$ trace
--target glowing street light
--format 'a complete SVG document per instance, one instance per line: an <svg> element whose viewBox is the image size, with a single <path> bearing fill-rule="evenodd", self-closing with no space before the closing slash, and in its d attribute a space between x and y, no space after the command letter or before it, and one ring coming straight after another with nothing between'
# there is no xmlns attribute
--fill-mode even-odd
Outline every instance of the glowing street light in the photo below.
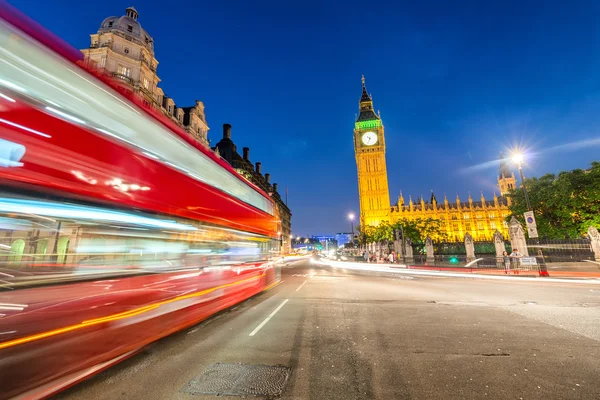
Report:
<svg viewBox="0 0 600 400"><path fill-rule="evenodd" d="M351 230L352 234L351 239L352 246L354 246L354 234L353 221L355 216L353 213L349 213L348 216L349 221L350 219L351 225Z"/></svg>
<svg viewBox="0 0 600 400"><path fill-rule="evenodd" d="M526 187L522 166L524 160L524 156L522 153L518 152L514 153L512 157L512 161L516 164L517 164L519 170L521 181L521 185L523 188L524 196L525 198L528 211L532 211L531 206Z"/></svg>
<svg viewBox="0 0 600 400"><path fill-rule="evenodd" d="M512 160L515 164L519 165L519 169L520 167L520 166L524 160L524 158L523 154L519 153L517 153L512 156Z"/></svg>

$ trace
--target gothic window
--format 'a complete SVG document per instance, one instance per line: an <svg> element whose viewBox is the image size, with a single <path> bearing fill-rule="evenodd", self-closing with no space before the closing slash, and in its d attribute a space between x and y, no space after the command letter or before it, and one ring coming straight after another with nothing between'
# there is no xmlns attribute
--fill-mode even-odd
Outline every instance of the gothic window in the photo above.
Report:
<svg viewBox="0 0 600 400"><path fill-rule="evenodd" d="M478 229L483 230L484 228L484 224L482 222L478 222Z"/></svg>
<svg viewBox="0 0 600 400"><path fill-rule="evenodd" d="M496 223L494 222L490 222L490 228L492 229L496 229Z"/></svg>
<svg viewBox="0 0 600 400"><path fill-rule="evenodd" d="M490 213L489 216L491 218L495 218L495 214L494 213Z"/></svg>
<svg viewBox="0 0 600 400"><path fill-rule="evenodd" d="M469 214L464 214L464 218L465 220L469 220Z"/></svg>

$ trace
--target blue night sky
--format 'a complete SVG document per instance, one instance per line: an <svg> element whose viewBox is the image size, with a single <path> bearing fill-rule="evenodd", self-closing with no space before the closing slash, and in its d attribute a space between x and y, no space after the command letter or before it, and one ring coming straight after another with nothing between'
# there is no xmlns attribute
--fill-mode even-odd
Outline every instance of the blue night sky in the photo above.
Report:
<svg viewBox="0 0 600 400"><path fill-rule="evenodd" d="M428 196L432 188L440 200L446 192L451 202L458 193L465 201L469 190L477 200L482 190L490 199L495 188L499 152L521 144L532 152L524 171L529 176L589 166L600 152L600 1L524 1L404 2L311 1L210 1L182 0L175 2L106 0L98 2L15 0L10 2L77 48L89 47L89 34L94 33L106 16L121 15L130 4L137 8L141 25L154 37L162 89L181 106L191 105L196 98L205 102L212 144L220 140L222 123L232 123L232 137L239 148L249 146L251 160L263 162L263 172L269 172L282 189L288 186L293 232L300 235L350 231L345 214L359 211L352 135L361 90L360 77L364 74L376 108L380 109L386 131L388 173L392 200L402 191L406 197Z"/></svg>

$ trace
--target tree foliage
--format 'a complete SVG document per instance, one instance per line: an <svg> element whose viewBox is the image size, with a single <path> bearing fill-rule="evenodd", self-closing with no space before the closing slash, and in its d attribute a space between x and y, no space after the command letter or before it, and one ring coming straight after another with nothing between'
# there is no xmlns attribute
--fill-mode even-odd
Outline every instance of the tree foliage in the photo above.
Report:
<svg viewBox="0 0 600 400"><path fill-rule="evenodd" d="M557 175L547 174L539 178L533 178L525 179L525 184L532 208L535 214L538 232L541 237L556 238L573 238L582 236L590 226L600 227L600 162L592 162L591 168L587 170L578 169L566 172L562 172ZM507 218L508 222L513 215L524 225L523 213L528 210L522 187L510 192L511 205L508 207L511 213Z"/></svg>
<svg viewBox="0 0 600 400"><path fill-rule="evenodd" d="M429 236L436 240L446 240L446 236L442 232L442 221L438 219L426 218L419 218L415 219L402 219L392 224L385 221L374 227L372 226L358 227L360 244L371 243L377 243L379 242L388 243L394 240L394 230L396 229L404 233L405 238L409 238L414 245L419 249L424 248L426 238Z"/></svg>

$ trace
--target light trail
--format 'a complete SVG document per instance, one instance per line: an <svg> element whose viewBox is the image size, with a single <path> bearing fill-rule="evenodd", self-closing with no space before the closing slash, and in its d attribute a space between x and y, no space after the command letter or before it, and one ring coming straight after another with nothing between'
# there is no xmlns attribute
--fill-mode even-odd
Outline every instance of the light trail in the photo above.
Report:
<svg viewBox="0 0 600 400"><path fill-rule="evenodd" d="M193 293L180 296L153 304L127 311L109 315L91 320L86 320L76 324L29 336L0 343L0 350L18 345L27 343L84 328L102 323L112 321L128 318L154 310L164 305L191 298L199 297L223 288L236 286L241 284L260 279L267 273L265 272L257 276L238 281L233 283L225 284ZM268 289L275 285L271 285L263 290Z"/></svg>
<svg viewBox="0 0 600 400"><path fill-rule="evenodd" d="M384 264L377 266L370 264L347 262L325 261L312 261L312 263L319 265L323 265L341 269L355 270L387 273L403 275L436 276L458 278L494 280L517 281L556 283L568 283L587 284L600 285L600 280L596 279L590 279L588 280L582 279L547 278L539 279L511 276L482 275L482 274L420 270L411 269L405 266L388 264Z"/></svg>

